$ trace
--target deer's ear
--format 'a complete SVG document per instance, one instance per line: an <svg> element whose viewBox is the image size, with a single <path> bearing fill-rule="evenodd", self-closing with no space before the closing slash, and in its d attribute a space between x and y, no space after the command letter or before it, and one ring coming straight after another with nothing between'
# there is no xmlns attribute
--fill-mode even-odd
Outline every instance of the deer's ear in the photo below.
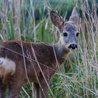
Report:
<svg viewBox="0 0 98 98"><path fill-rule="evenodd" d="M77 6L75 6L72 11L72 13L69 20L72 21L77 25L79 24L79 8L78 10Z"/></svg>
<svg viewBox="0 0 98 98"><path fill-rule="evenodd" d="M53 24L60 29L61 27L64 23L64 21L62 17L58 15L58 13L52 10L51 12L50 10L50 17Z"/></svg>

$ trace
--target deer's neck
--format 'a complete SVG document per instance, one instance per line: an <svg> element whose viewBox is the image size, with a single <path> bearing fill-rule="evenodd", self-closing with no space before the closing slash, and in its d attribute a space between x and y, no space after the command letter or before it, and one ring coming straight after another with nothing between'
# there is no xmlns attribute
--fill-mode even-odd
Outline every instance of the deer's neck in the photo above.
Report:
<svg viewBox="0 0 98 98"><path fill-rule="evenodd" d="M62 46L60 39L55 45L54 43L54 47L57 58L59 64L63 63L67 57L69 52L69 51L63 44Z"/></svg>

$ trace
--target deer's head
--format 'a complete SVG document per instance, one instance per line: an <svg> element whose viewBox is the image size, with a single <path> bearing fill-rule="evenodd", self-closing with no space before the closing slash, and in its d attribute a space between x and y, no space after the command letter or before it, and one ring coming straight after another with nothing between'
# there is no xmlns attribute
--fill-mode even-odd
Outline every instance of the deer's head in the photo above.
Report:
<svg viewBox="0 0 98 98"><path fill-rule="evenodd" d="M58 13L52 10L50 13L51 20L54 25L59 29L60 33L60 39L61 43L65 48L70 49L76 49L77 47L79 33L78 29L79 21L79 13L77 12L79 12L77 8L78 7L74 7L74 8L70 17L69 21L65 22L67 21L63 21L65 20L60 16L59 17Z"/></svg>

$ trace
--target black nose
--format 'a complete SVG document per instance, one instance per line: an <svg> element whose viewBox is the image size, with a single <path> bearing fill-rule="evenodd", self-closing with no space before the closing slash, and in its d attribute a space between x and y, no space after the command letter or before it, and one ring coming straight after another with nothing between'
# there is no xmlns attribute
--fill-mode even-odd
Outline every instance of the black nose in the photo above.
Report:
<svg viewBox="0 0 98 98"><path fill-rule="evenodd" d="M77 44L70 44L68 48L71 49L76 49L77 48Z"/></svg>

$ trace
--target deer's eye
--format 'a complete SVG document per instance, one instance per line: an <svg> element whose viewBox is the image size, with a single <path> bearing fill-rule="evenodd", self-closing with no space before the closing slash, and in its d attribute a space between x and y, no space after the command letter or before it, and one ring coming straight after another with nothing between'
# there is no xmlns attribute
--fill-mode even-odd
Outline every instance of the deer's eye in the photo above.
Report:
<svg viewBox="0 0 98 98"><path fill-rule="evenodd" d="M67 37L68 35L67 31L66 33L65 31L63 34L64 37Z"/></svg>
<svg viewBox="0 0 98 98"><path fill-rule="evenodd" d="M79 32L77 32L76 34L77 38L79 36Z"/></svg>

